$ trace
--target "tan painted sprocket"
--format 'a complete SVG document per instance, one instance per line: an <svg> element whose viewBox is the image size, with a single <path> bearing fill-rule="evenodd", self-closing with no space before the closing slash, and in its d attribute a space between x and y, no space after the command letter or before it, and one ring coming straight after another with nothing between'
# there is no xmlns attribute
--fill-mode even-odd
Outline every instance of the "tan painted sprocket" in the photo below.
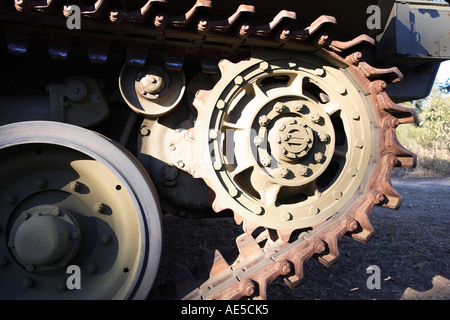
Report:
<svg viewBox="0 0 450 320"><path fill-rule="evenodd" d="M279 51L273 52L256 52L252 58L235 64L224 59L219 65L222 77L211 91L198 91L194 104L198 111L198 115L194 130L197 160L193 172L194 176L203 178L216 194L213 206L214 210L233 209L237 223L243 222L244 231L251 233L259 227L276 230L281 238L287 240L294 230L312 227L326 220L356 201L376 160L378 139L374 127L375 119L370 102L362 93L365 89L361 88L348 72L307 53L303 54Z"/></svg>

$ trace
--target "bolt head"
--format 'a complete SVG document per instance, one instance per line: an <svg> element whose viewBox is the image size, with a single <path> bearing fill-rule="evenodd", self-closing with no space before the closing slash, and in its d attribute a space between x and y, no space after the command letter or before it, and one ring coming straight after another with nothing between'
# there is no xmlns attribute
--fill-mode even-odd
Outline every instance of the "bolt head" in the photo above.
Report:
<svg viewBox="0 0 450 320"><path fill-rule="evenodd" d="M283 167L283 168L280 169L280 175L282 178L286 178L287 177L289 173L289 169Z"/></svg>
<svg viewBox="0 0 450 320"><path fill-rule="evenodd" d="M80 188L80 186L78 182L76 181L72 181L74 182L70 182L69 185L69 189L73 191L78 191Z"/></svg>
<svg viewBox="0 0 450 320"><path fill-rule="evenodd" d="M317 113L315 113L311 115L310 118L311 121L317 124L318 123L320 122L321 118L321 116Z"/></svg>
<svg viewBox="0 0 450 320"><path fill-rule="evenodd" d="M104 211L105 207L103 203L95 203L94 206L93 205L95 211L100 213Z"/></svg>
<svg viewBox="0 0 450 320"><path fill-rule="evenodd" d="M307 176L309 174L310 170L308 167L304 166L303 165L300 169L299 167L298 173L302 176Z"/></svg>
<svg viewBox="0 0 450 320"><path fill-rule="evenodd" d="M267 156L265 158L264 156L261 160L261 164L265 167L269 167L271 164L271 158Z"/></svg>
<svg viewBox="0 0 450 320"><path fill-rule="evenodd" d="M259 118L259 122L260 126L265 127L266 127L269 121L269 118L268 120L267 116L264 115Z"/></svg>
<svg viewBox="0 0 450 320"><path fill-rule="evenodd" d="M329 140L330 136L328 134L324 133L320 133L319 136L319 140L323 143L327 143Z"/></svg>
<svg viewBox="0 0 450 320"><path fill-rule="evenodd" d="M276 104L275 102L274 109L277 113L282 113L284 111L285 107L283 103L279 102L277 102Z"/></svg>
<svg viewBox="0 0 450 320"><path fill-rule="evenodd" d="M318 163L322 163L324 159L324 156L322 152L317 152L314 156L315 161Z"/></svg>

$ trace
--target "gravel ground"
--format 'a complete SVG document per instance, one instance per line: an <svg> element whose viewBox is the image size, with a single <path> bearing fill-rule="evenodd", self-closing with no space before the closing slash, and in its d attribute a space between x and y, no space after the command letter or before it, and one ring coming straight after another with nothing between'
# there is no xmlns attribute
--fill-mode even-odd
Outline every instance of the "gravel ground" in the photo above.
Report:
<svg viewBox="0 0 450 320"><path fill-rule="evenodd" d="M283 280L277 280L269 287L268 300L436 300L450 300L450 246L448 238L450 227L450 178L445 179L394 179L394 185L403 197L403 204L398 211L377 207L372 212L371 218L376 234L367 244L362 244L348 237L344 237L339 243L340 261L329 269L313 258L305 264L305 283L292 291L284 285ZM232 245L236 236L240 234L240 227L235 226L233 220L228 218L192 220L173 219L167 216L164 220L165 242L161 266L157 281L167 278L174 267L185 265L190 268L208 251L215 248L226 249ZM369 289L366 282L372 274L367 272L367 268L373 265L378 266L380 273L380 288Z"/></svg>

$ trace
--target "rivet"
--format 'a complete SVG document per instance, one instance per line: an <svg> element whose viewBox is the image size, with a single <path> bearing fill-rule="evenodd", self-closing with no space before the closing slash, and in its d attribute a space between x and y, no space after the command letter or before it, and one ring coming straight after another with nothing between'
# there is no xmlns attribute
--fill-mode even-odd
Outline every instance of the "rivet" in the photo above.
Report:
<svg viewBox="0 0 450 320"><path fill-rule="evenodd" d="M259 64L259 69L260 69L264 71L268 70L269 68L270 67L268 62L264 61Z"/></svg>
<svg viewBox="0 0 450 320"><path fill-rule="evenodd" d="M291 267L290 263L287 261L283 262L280 266L280 270L279 268L281 274L284 275L286 275L290 273L292 268Z"/></svg>
<svg viewBox="0 0 450 320"><path fill-rule="evenodd" d="M319 133L319 140L323 143L327 143L329 140L330 136L328 134L324 133Z"/></svg>
<svg viewBox="0 0 450 320"><path fill-rule="evenodd" d="M222 100L220 100L216 103L216 107L220 110L224 108L225 106L225 102Z"/></svg>
<svg viewBox="0 0 450 320"><path fill-rule="evenodd" d="M215 161L213 164L213 166L215 170L220 170L222 167L222 163L219 161Z"/></svg>
<svg viewBox="0 0 450 320"><path fill-rule="evenodd" d="M93 207L96 212L100 213L104 211L105 207L103 203L95 203Z"/></svg>
<svg viewBox="0 0 450 320"><path fill-rule="evenodd" d="M234 83L237 85L241 85L244 81L243 77L242 76L238 76L234 79Z"/></svg>
<svg viewBox="0 0 450 320"><path fill-rule="evenodd" d="M308 167L304 166L303 166L298 169L298 173L302 176L307 176L309 174L310 170Z"/></svg>
<svg viewBox="0 0 450 320"><path fill-rule="evenodd" d="M239 192L236 188L232 188L229 190L229 194L234 198L238 196Z"/></svg>
<svg viewBox="0 0 450 320"><path fill-rule="evenodd" d="M269 167L271 164L271 157L267 156L263 157L261 160L261 164L265 167Z"/></svg>
<svg viewBox="0 0 450 320"><path fill-rule="evenodd" d="M352 119L357 120L361 119L360 118L360 114L356 111L352 111L351 114Z"/></svg>
<svg viewBox="0 0 450 320"><path fill-rule="evenodd" d="M264 116L259 117L259 122L260 126L265 127L266 127L269 121L267 117L268 116L262 115Z"/></svg>
<svg viewBox="0 0 450 320"><path fill-rule="evenodd" d="M322 242L317 243L315 247L316 254L317 253L323 253L326 249L326 248L325 244L321 241Z"/></svg>
<svg viewBox="0 0 450 320"><path fill-rule="evenodd" d="M282 178L286 178L287 177L289 173L289 169L283 167L281 168L280 169L280 175Z"/></svg>
<svg viewBox="0 0 450 320"><path fill-rule="evenodd" d="M315 123L316 123L316 124L320 122L321 118L321 117L318 113L314 113L316 114L312 114L310 117L310 120Z"/></svg>
<svg viewBox="0 0 450 320"><path fill-rule="evenodd" d="M349 169L349 174L353 177L355 177L357 175L358 171L358 169L354 167L353 167Z"/></svg>
<svg viewBox="0 0 450 320"><path fill-rule="evenodd" d="M71 233L70 237L72 240L76 240L80 237L79 236L78 232L75 231Z"/></svg>
<svg viewBox="0 0 450 320"><path fill-rule="evenodd" d="M273 107L274 111L276 111L278 113L282 113L285 107L283 103L281 102L277 102L276 104L275 102L274 109Z"/></svg>
<svg viewBox="0 0 450 320"><path fill-rule="evenodd" d="M28 272L31 272L35 270L35 266L31 264L27 264L25 267Z"/></svg>
<svg viewBox="0 0 450 320"><path fill-rule="evenodd" d="M320 212L319 208L315 207L310 207L309 212L311 216L312 214L312 216L316 215Z"/></svg>
<svg viewBox="0 0 450 320"><path fill-rule="evenodd" d="M73 191L78 191L80 188L80 186L78 182L76 181L72 181L74 182L70 182L69 185L69 189L71 189Z"/></svg>
<svg viewBox="0 0 450 320"><path fill-rule="evenodd" d="M336 88L336 89L339 94L344 95L348 92L347 91L346 88L340 85Z"/></svg>
<svg viewBox="0 0 450 320"><path fill-rule="evenodd" d="M385 199L385 195L383 193L379 192L378 191L375 195L375 202L378 204L382 203Z"/></svg>
<svg viewBox="0 0 450 320"><path fill-rule="evenodd" d="M31 215L27 212L23 212L20 216L20 219L25 220L27 220L30 216Z"/></svg>
<svg viewBox="0 0 450 320"><path fill-rule="evenodd" d="M101 244L106 245L110 243L111 241L111 236L109 234L105 233L101 235L100 240Z"/></svg>
<svg viewBox="0 0 450 320"><path fill-rule="evenodd" d="M316 154L315 152L314 159L317 163L322 163L323 159L324 161L324 156L322 152L317 152Z"/></svg>
<svg viewBox="0 0 450 320"><path fill-rule="evenodd" d="M210 130L209 135L210 139L214 140L216 139L218 135L216 130Z"/></svg>
<svg viewBox="0 0 450 320"><path fill-rule="evenodd" d="M14 204L17 200L16 196L12 194L7 194L9 195L6 195L4 199L5 203L10 205Z"/></svg>
<svg viewBox="0 0 450 320"><path fill-rule="evenodd" d="M325 74L325 70L322 68L317 68L316 70L315 68L314 74L318 76L323 76Z"/></svg>
<svg viewBox="0 0 450 320"><path fill-rule="evenodd" d="M334 191L333 194L333 196L335 200L339 200L342 196L342 192L338 191Z"/></svg>
<svg viewBox="0 0 450 320"><path fill-rule="evenodd" d="M357 221L353 219L352 220L348 222L347 227L347 229L351 231L355 231L358 227L359 225Z"/></svg>
<svg viewBox="0 0 450 320"><path fill-rule="evenodd" d="M60 216L61 214L61 210L59 208L55 208L49 213L52 215L56 216Z"/></svg>
<svg viewBox="0 0 450 320"><path fill-rule="evenodd" d="M281 214L281 219L285 221L288 221L292 219L292 214L289 212L286 211Z"/></svg>
<svg viewBox="0 0 450 320"><path fill-rule="evenodd" d="M295 103L294 107L295 111L300 112L304 109L304 104L300 102L296 102L298 103Z"/></svg>
<svg viewBox="0 0 450 320"><path fill-rule="evenodd" d="M264 138L259 136L256 136L253 141L253 142L255 146L259 146L264 142Z"/></svg>
<svg viewBox="0 0 450 320"><path fill-rule="evenodd" d="M254 207L253 205L252 212L256 215L261 215L263 211L263 208L261 206L255 205Z"/></svg>
<svg viewBox="0 0 450 320"><path fill-rule="evenodd" d="M363 140L359 139L358 138L355 142L355 146L360 149L362 149L364 145L364 144Z"/></svg>
<svg viewBox="0 0 450 320"><path fill-rule="evenodd" d="M143 126L140 130L140 134L143 136L148 136L150 134L150 130L148 128L144 127Z"/></svg>
<svg viewBox="0 0 450 320"><path fill-rule="evenodd" d="M40 188L44 188L47 184L47 181L43 178L42 177L37 179L36 178L35 183L36 187Z"/></svg>
<svg viewBox="0 0 450 320"><path fill-rule="evenodd" d="M244 290L247 296L250 296L254 294L255 293L255 289L256 289L254 284L252 283L250 283L246 285Z"/></svg>
<svg viewBox="0 0 450 320"><path fill-rule="evenodd" d="M24 278L26 279L23 279L21 283L23 288L26 289L32 288L34 284L34 283L33 279L29 278Z"/></svg>

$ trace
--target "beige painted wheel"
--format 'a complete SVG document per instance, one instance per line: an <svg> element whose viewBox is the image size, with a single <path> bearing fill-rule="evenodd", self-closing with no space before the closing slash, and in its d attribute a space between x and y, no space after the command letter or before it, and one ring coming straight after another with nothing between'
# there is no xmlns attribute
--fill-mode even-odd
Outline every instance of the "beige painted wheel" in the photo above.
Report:
<svg viewBox="0 0 450 320"><path fill-rule="evenodd" d="M155 191L149 178L131 154L100 135L84 129L66 124L49 122L25 122L0 127L0 228L0 283L0 298L8 299L142 299L147 296L157 272L161 248L161 230L159 206ZM79 267L79 279L71 266Z"/></svg>
<svg viewBox="0 0 450 320"><path fill-rule="evenodd" d="M363 189L376 157L377 137L371 125L375 122L372 108L358 84L346 71L307 53L301 55L279 51L257 53L250 59L234 64L226 60L220 63L222 78L211 91L200 91L195 102L199 115L194 129L197 145L202 152L197 161L194 175L204 178L217 195L213 204L216 211L228 208L233 209L237 222L244 221L244 230L250 233L259 227L276 230L284 238L288 238L294 230L312 227L328 219L354 202L359 193Z"/></svg>

